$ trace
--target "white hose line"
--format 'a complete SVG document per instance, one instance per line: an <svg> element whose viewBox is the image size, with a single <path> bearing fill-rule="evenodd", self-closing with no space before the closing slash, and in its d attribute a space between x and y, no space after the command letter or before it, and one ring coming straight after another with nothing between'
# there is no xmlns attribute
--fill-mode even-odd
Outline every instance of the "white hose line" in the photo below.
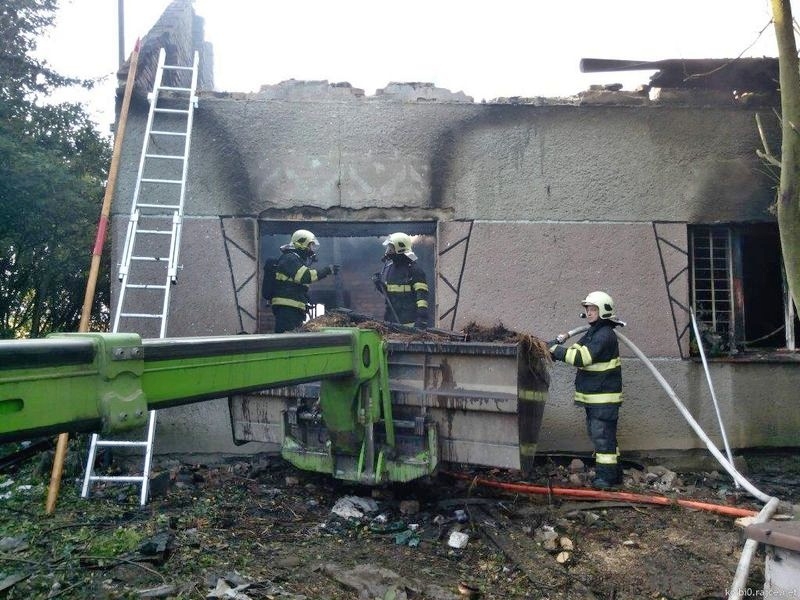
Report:
<svg viewBox="0 0 800 600"><path fill-rule="evenodd" d="M625 336L619 332L615 333L649 369L695 432L702 440L720 464L745 490L758 499L766 503L773 499L773 497L761 492L739 473L735 467L719 450L713 442L705 433L665 379L646 356Z"/></svg>
<svg viewBox="0 0 800 600"><path fill-rule="evenodd" d="M703 440L707 447L726 471L731 475L735 482L741 485L752 495L763 502L767 503L774 498L757 489L741 475L732 463L724 457L713 442L705 433L668 383L652 363L642 352L638 347L619 331L615 331L616 335L621 339L648 368L679 410L698 436ZM583 325L567 332L568 337L572 337L589 329L590 325Z"/></svg>
<svg viewBox="0 0 800 600"><path fill-rule="evenodd" d="M727 438L726 433L715 392L710 373L699 329L695 315L694 310L690 309L691 320L703 366L716 414L723 442L727 457L730 463L733 464L733 459L731 450Z"/></svg>
<svg viewBox="0 0 800 600"><path fill-rule="evenodd" d="M736 470L732 463L727 460L703 431L666 381L657 370L651 362L633 343L620 333L616 332L618 336L648 367L692 427L718 461L738 483L753 496L766 503L756 518L756 522L765 522L773 516L779 506L779 500L762 492L756 488ZM759 543L749 538L745 543L738 563L734 579L728 592L728 600L736 600L742 597L749 574L751 562Z"/></svg>
<svg viewBox="0 0 800 600"><path fill-rule="evenodd" d="M754 521L758 523L767 521L774 515L779 505L779 500L760 491L741 475L731 462L726 459L702 429L668 383L647 357L642 353L640 349L621 333L616 330L616 334L648 368L679 410L698 436L703 440L709 450L732 477L734 481L740 484L752 495L766 503ZM749 538L745 543L737 567L734 579L728 592L728 600L738 600L742 597L749 574L750 564L758 546L758 542ZM583 326L568 332L570 337L575 334L586 330L589 326Z"/></svg>
<svg viewBox="0 0 800 600"><path fill-rule="evenodd" d="M733 581L728 592L728 600L740 600L746 593L745 588L749 574L750 564L758 546L758 541L748 538L744 545ZM754 522L759 523L765 522L772 518L778 507L779 503L778 498L773 498L761 509Z"/></svg>

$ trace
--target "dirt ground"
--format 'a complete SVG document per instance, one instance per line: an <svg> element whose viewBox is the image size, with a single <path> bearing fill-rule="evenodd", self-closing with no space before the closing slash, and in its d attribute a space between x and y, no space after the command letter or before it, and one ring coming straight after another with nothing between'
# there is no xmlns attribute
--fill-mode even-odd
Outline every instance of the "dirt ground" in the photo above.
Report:
<svg viewBox="0 0 800 600"><path fill-rule="evenodd" d="M381 488L354 487L322 475L299 471L273 456L213 464L161 463L154 479L150 503L138 507L138 488L116 484L81 500L79 477L65 477L55 515L43 515L49 473L47 460L0 475L0 597L12 599L50 598L79 599L97 598L374 599L636 599L726 599L745 541L734 517L676 505L658 506L611 499L578 500L551 493L524 493L485 486L483 480L503 485L521 482L518 471L462 470L451 464L427 481ZM760 510L761 504L733 486L730 478L717 472L675 473L663 467L628 464L621 491L679 499L698 499L715 505ZM799 502L800 453L747 455L748 479L761 490L789 504ZM536 473L524 482L540 487L584 489L592 466L573 457L539 457ZM763 586L764 556L757 553L743 597L756 596Z"/></svg>

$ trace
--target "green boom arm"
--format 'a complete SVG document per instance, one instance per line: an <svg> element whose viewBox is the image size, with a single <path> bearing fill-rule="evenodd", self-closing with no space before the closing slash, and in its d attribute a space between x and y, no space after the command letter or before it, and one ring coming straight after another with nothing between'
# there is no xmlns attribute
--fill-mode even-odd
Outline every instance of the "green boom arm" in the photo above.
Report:
<svg viewBox="0 0 800 600"><path fill-rule="evenodd" d="M342 328L302 334L246 335L202 338L142 339L137 335L101 333L55 334L44 339L0 341L0 441L22 440L39 435L68 431L119 431L145 425L149 410L191 403L243 392L316 380L334 380L353 390L387 372L384 344L377 332L352 328Z"/></svg>

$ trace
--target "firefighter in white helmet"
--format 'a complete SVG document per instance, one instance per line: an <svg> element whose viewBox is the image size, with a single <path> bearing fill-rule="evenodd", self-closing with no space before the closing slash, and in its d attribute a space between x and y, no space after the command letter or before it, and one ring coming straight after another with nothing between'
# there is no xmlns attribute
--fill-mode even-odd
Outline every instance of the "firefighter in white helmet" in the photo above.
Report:
<svg viewBox="0 0 800 600"><path fill-rule="evenodd" d="M561 333L550 347L552 358L577 367L574 401L585 408L587 431L595 450L596 465L593 486L599 489L608 489L622 482L621 473L618 463L617 426L619 410L622 400L622 382L618 340L614 328L625 324L616 318L613 298L605 292L597 291L589 293L582 302L590 328L579 341L567 347L560 345L570 336Z"/></svg>
<svg viewBox="0 0 800 600"><path fill-rule="evenodd" d="M429 291L424 271L417 263L417 255L413 252L411 235L400 232L390 234L383 243L385 250L382 260L384 264L381 273L376 273L373 279L379 291L384 295L386 306L384 320L424 329L428 327L428 297Z"/></svg>
<svg viewBox="0 0 800 600"><path fill-rule="evenodd" d="M301 229L293 233L289 243L281 246L281 255L276 264L274 273L275 281L273 291L269 300L275 319L275 334L293 330L302 325L305 320L309 299L308 291L309 285L339 271L339 265L330 265L318 270L310 267L316 258L316 250L320 245L312 231Z"/></svg>

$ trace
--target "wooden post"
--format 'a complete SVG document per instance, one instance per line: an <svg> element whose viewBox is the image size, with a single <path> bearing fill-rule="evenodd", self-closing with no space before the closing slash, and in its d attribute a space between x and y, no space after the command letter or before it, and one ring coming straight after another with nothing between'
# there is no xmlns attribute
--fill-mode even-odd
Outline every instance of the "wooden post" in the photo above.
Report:
<svg viewBox="0 0 800 600"><path fill-rule="evenodd" d="M91 262L79 327L79 332L88 332L91 310L95 294L100 262L107 231L112 200L119 168L119 160L136 73L141 42L138 39L132 52L124 96L117 127L108 178ZM54 512L62 476L69 438L68 433L62 433L58 436L46 505L46 513L50 515Z"/></svg>

